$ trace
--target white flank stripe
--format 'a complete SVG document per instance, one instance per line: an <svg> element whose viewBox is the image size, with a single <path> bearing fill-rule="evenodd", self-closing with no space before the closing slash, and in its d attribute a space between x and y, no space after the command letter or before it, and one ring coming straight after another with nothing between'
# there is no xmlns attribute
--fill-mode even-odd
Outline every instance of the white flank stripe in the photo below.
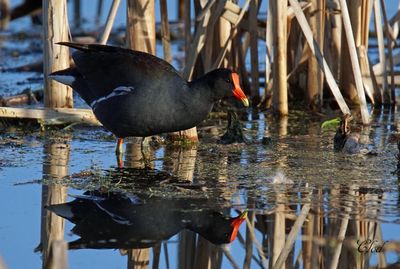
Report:
<svg viewBox="0 0 400 269"><path fill-rule="evenodd" d="M95 203L99 209L100 209L109 215L113 220L119 224L124 225L131 225L131 222L129 220L110 211L105 208L98 203Z"/></svg>
<svg viewBox="0 0 400 269"><path fill-rule="evenodd" d="M66 85L70 86L74 83L75 79L75 77L66 75L48 75L49 78Z"/></svg>
<svg viewBox="0 0 400 269"><path fill-rule="evenodd" d="M134 90L134 87L131 87L121 86L116 88L111 92L111 93L106 96L101 97L98 99L93 101L90 105L92 107L93 111L99 103L104 101L113 97L119 96L126 95L130 93Z"/></svg>

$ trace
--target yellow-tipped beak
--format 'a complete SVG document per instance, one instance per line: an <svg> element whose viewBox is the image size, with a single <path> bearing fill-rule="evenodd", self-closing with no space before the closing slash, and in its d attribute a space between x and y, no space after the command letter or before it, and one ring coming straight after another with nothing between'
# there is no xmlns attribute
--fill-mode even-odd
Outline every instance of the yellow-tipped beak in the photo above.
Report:
<svg viewBox="0 0 400 269"><path fill-rule="evenodd" d="M249 102L247 97L243 98L241 100L243 104L245 107L249 107Z"/></svg>
<svg viewBox="0 0 400 269"><path fill-rule="evenodd" d="M230 242L232 242L236 237L240 226L246 219L248 211L246 208L238 217L234 218L231 224L231 225L233 228L229 243Z"/></svg>
<svg viewBox="0 0 400 269"><path fill-rule="evenodd" d="M234 89L232 90L234 97L241 101L245 107L247 107L249 106L249 102L245 94L241 88L240 85L239 79L239 75L235 73L232 73L231 77L233 81L234 85Z"/></svg>
<svg viewBox="0 0 400 269"><path fill-rule="evenodd" d="M248 211L246 208L239 216L240 219L245 219L247 217ZM248 105L248 100L247 103Z"/></svg>

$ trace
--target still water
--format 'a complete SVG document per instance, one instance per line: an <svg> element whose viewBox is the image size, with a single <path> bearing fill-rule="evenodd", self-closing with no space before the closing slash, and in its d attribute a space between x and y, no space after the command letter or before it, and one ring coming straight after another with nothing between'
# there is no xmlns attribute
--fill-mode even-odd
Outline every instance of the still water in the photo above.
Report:
<svg viewBox="0 0 400 269"><path fill-rule="evenodd" d="M288 236L301 211L307 216L294 237L294 245L288 248L286 263L303 267L318 265L326 267L337 261L339 268L349 268L366 263L372 266L396 263L399 258L400 230L399 181L396 170L398 163L396 120L399 116L395 110L378 112L372 125L359 131L365 148L375 153L370 155L348 155L333 152L332 138L335 132L321 132L319 124L302 117L291 117L286 121L276 122L260 114L247 121L247 144L220 145L207 126L200 128L203 139L196 147L150 146L147 154L152 161L147 169L141 160L140 143L133 141L127 142L123 168L117 168L114 152L115 141L103 129L82 128L66 131L49 131L43 132L14 129L4 134L2 139L0 203L2 207L3 216L0 227L0 253L10 268L40 267L40 263L48 261L46 245L50 240L61 239L71 243L67 261L71 268L120 268L129 263L159 264L160 268L176 268L184 265L203 268L209 263L216 267L227 268L251 263L252 268L267 266L277 259L281 249L288 241ZM227 245L219 245L231 235L223 228L228 217L235 217L247 208L249 220L241 225L236 240ZM73 220L67 221L55 216L44 205L70 203L49 209ZM261 138L267 134L271 138L266 145L261 143Z"/></svg>

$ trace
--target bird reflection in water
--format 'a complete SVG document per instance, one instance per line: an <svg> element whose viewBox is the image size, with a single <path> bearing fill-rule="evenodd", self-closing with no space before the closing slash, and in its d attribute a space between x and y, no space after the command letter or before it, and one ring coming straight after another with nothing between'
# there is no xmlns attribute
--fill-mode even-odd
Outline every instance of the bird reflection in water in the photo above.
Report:
<svg viewBox="0 0 400 269"><path fill-rule="evenodd" d="M168 239L182 230L186 229L197 233L214 244L226 244L235 240L238 230L247 215L246 211L233 218L226 216L216 209L204 208L207 203L207 199L179 198L172 198L156 197L149 195L143 195L125 194L113 192L88 191L80 196L76 196L72 202L48 206L47 209L68 220L75 224L72 232L81 237L77 240L69 243L69 249L90 248L100 249L105 248L146 248Z"/></svg>

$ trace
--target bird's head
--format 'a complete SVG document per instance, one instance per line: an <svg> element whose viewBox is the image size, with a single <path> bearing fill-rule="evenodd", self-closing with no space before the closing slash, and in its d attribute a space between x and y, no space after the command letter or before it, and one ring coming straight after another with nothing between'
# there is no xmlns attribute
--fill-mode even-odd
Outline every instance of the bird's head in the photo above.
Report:
<svg viewBox="0 0 400 269"><path fill-rule="evenodd" d="M237 236L238 231L241 224L246 220L247 216L247 210L245 210L238 216L232 219L231 222L232 232L230 236L229 242L231 242L235 240Z"/></svg>
<svg viewBox="0 0 400 269"><path fill-rule="evenodd" d="M240 83L239 75L229 69L221 68L222 69L217 69L210 72L205 75L207 77L207 81L209 85L213 90L215 94L216 99L228 98L233 97L242 102L245 107L249 107L249 102L245 94L241 88Z"/></svg>
<svg viewBox="0 0 400 269"><path fill-rule="evenodd" d="M212 243L217 245L231 243L236 239L239 229L240 225L246 220L247 214L247 210L246 210L238 216L233 218L226 217L226 216L219 212L211 211L213 212L202 212L200 215L196 213L196 218L194 218L192 222L187 222L187 228L199 234L206 239Z"/></svg>

